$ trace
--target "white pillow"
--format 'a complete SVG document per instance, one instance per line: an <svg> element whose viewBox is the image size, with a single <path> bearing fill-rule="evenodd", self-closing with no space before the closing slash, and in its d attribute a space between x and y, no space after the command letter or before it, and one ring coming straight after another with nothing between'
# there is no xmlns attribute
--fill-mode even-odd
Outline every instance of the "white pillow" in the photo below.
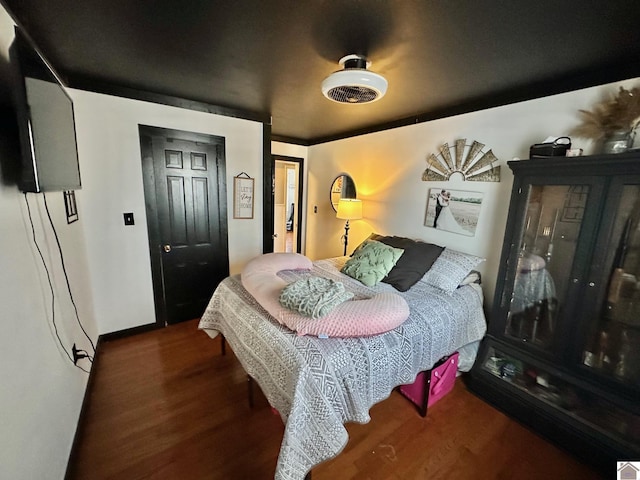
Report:
<svg viewBox="0 0 640 480"><path fill-rule="evenodd" d="M472 270L485 259L477 256L456 251L450 248L445 248L428 271L425 274L420 281L449 293L453 293Z"/></svg>

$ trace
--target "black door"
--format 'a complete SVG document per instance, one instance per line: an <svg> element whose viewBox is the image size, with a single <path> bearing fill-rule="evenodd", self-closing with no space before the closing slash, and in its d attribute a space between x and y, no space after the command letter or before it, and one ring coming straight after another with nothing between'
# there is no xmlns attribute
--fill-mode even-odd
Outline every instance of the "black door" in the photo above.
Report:
<svg viewBox="0 0 640 480"><path fill-rule="evenodd" d="M161 324L174 323L200 317L218 283L229 274L227 227L224 138L220 137L146 126L139 126L143 168L144 182L157 322Z"/></svg>

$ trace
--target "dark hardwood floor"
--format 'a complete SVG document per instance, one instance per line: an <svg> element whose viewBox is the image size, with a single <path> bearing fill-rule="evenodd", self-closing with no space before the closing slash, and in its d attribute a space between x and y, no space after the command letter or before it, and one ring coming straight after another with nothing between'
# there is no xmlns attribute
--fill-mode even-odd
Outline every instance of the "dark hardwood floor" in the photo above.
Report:
<svg viewBox="0 0 640 480"><path fill-rule="evenodd" d="M79 428L78 447L69 464L67 479L170 480L215 479L273 479L283 428L280 417L273 414L262 394L256 388L254 408L248 408L246 375L229 347L225 357L220 355L220 339L212 340L204 333L197 330L197 322L192 321L130 337L102 343L96 359L94 377L85 415ZM459 379L453 391L430 409L427 418L421 418L411 404L396 392L371 409L371 422L365 425L348 424L350 442L340 455L313 470L313 480L357 479L361 480L468 479L596 479L600 477L590 469L505 416L468 392Z"/></svg>

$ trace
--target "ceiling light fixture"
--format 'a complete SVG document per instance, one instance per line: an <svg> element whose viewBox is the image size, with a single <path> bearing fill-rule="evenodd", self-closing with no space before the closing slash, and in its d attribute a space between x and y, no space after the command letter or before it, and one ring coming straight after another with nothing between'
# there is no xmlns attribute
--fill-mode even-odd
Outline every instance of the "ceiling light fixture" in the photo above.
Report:
<svg viewBox="0 0 640 480"><path fill-rule="evenodd" d="M333 101L345 104L363 104L372 102L378 100L384 96L386 92L388 84L387 80L382 76L366 69L372 64L363 55L352 54L341 58L339 63L344 69L335 72L328 76L322 83L322 91L324 96Z"/></svg>

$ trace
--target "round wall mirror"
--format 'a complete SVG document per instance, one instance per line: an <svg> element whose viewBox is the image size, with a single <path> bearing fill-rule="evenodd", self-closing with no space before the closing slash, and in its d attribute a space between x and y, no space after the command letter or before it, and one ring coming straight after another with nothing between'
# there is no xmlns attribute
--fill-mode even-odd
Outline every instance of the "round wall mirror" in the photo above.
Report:
<svg viewBox="0 0 640 480"><path fill-rule="evenodd" d="M341 174L336 177L331 186L330 193L330 199L333 210L337 212L338 203L341 198L357 198L355 184L352 178L347 174Z"/></svg>

